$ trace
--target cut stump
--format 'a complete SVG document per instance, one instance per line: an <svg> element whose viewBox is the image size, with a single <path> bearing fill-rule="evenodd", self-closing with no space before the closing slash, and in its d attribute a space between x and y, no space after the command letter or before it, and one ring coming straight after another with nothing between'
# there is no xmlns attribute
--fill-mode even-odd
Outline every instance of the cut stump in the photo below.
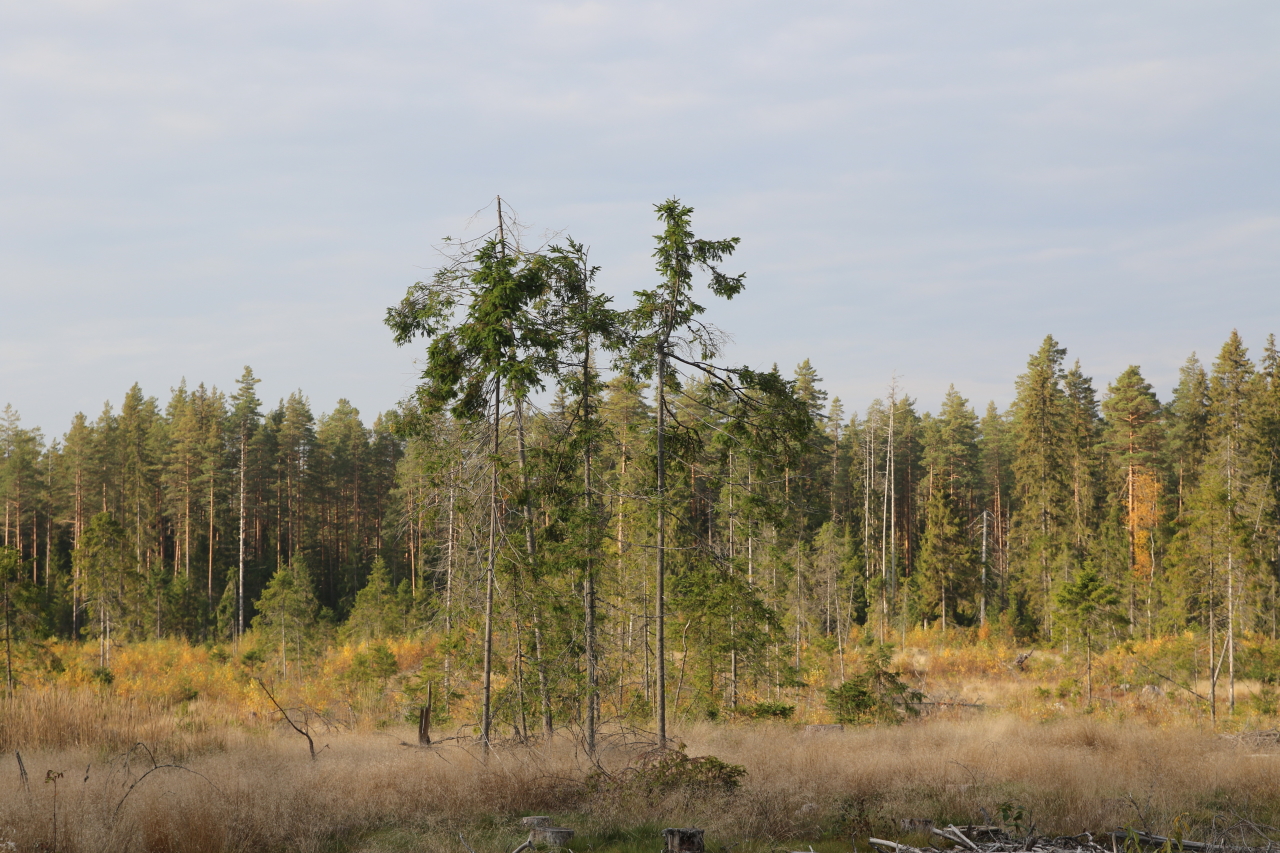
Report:
<svg viewBox="0 0 1280 853"><path fill-rule="evenodd" d="M543 826L532 827L529 838L529 843L535 846L563 847L574 837L574 830L568 828Z"/></svg>
<svg viewBox="0 0 1280 853"><path fill-rule="evenodd" d="M705 853L704 830L692 828L669 828L664 830L663 834L665 841L664 853Z"/></svg>

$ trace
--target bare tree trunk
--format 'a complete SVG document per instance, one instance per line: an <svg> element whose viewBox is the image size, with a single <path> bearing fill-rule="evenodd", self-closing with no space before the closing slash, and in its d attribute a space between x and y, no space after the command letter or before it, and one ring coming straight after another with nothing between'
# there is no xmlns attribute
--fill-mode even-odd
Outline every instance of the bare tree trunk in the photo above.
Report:
<svg viewBox="0 0 1280 853"><path fill-rule="evenodd" d="M5 631L6 675L6 692L8 696L12 697L14 689L12 659L12 625L10 609L9 582L7 575L4 579L4 609Z"/></svg>
<svg viewBox="0 0 1280 853"><path fill-rule="evenodd" d="M1088 705L1092 706L1092 669L1091 646L1091 636L1085 631L1086 656L1087 660L1087 701Z"/></svg>
<svg viewBox="0 0 1280 853"><path fill-rule="evenodd" d="M1208 666L1210 682L1209 690L1212 722L1216 725L1217 715L1216 691L1217 671L1214 660L1215 656L1215 624L1216 620L1214 594L1214 561L1211 553L1209 561L1208 608L1208 633L1209 637L1208 660Z"/></svg>
<svg viewBox="0 0 1280 853"><path fill-rule="evenodd" d="M213 603L214 547L215 502L215 473L211 470L210 475L209 502L208 556L208 580L207 595L208 607L212 612Z"/></svg>
<svg viewBox="0 0 1280 853"><path fill-rule="evenodd" d="M529 569L532 570L536 555L536 545L532 507L530 502L523 400L517 399L515 403L515 413L518 453L523 495L521 505L524 527L526 552L529 559ZM544 736L550 738L554 733L548 681L543 650L540 611L537 601L533 600L531 604L535 640L534 649Z"/></svg>
<svg viewBox="0 0 1280 853"><path fill-rule="evenodd" d="M666 363L665 340L658 350L656 385L657 417L657 433L656 437L658 517L655 592L656 652L656 709L658 742L660 747L665 747L667 743L666 725L665 654L665 619L664 604L665 570L665 390L664 384Z"/></svg>
<svg viewBox="0 0 1280 853"><path fill-rule="evenodd" d="M1235 620L1234 603L1234 572L1232 548L1228 539L1227 596L1227 612L1228 616L1227 635L1228 683L1228 715L1234 715L1236 701L1235 690L1235 661L1234 624Z"/></svg>
<svg viewBox="0 0 1280 853"><path fill-rule="evenodd" d="M586 736L586 746L588 754L594 756L596 748L596 736L598 701L598 689L596 635L596 597L594 581L595 566L594 553L588 553L584 582L584 640L587 671ZM585 336L583 360L583 404L582 423L588 434L584 455L584 504L587 511L588 523L592 523L592 452L590 382L590 334ZM591 541L593 547L597 540L593 537Z"/></svg>
<svg viewBox="0 0 1280 853"><path fill-rule="evenodd" d="M239 486L239 548L238 571L236 639L244 634L245 586L245 511L246 496L245 469L247 453L247 438L244 425L241 427Z"/></svg>
<svg viewBox="0 0 1280 853"><path fill-rule="evenodd" d="M493 430L493 456L491 464L491 489L489 542L487 567L484 627L482 732L481 736L486 755L489 750L492 721L492 689L493 614L496 561L497 533L499 517L498 498L498 474L501 380L495 378Z"/></svg>

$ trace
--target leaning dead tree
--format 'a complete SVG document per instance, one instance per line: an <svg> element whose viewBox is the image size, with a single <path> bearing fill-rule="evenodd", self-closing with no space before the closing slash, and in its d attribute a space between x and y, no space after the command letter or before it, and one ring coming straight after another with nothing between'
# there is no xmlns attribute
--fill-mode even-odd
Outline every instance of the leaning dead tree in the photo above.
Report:
<svg viewBox="0 0 1280 853"><path fill-rule="evenodd" d="M256 680L272 703L281 714L285 721L296 731L305 737L308 743L311 759L314 761L317 757L317 753L312 736L305 730L296 725L290 717L287 712L277 701L272 692L261 678L257 678Z"/></svg>

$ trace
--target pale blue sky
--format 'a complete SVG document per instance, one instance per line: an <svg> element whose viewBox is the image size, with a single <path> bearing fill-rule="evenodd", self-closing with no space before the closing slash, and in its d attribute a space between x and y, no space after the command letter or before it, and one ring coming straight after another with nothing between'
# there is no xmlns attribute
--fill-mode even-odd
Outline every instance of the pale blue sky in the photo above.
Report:
<svg viewBox="0 0 1280 853"><path fill-rule="evenodd" d="M435 263L438 238L463 233L470 215L500 192L534 228L564 230L592 246L606 288L621 298L651 283L652 204L674 194L696 208L695 227L707 237L741 236L733 271L747 271L748 291L709 316L736 338L729 357L756 366L812 359L830 391L860 410L897 375L903 388L932 410L951 381L978 407L1011 399L1014 378L1046 333L1053 333L1102 388L1129 363L1139 363L1164 398L1192 349L1209 361L1234 326L1257 354L1267 333L1280 330L1280 3L1256 2L547 2L15 2L0 2L0 397L49 434L62 434L77 408L94 415L135 381L163 400L182 377L230 388L246 362L264 379L259 391L270 403L300 386L320 412L345 395L368 416L394 405L413 383L415 350L396 350L380 318Z"/></svg>

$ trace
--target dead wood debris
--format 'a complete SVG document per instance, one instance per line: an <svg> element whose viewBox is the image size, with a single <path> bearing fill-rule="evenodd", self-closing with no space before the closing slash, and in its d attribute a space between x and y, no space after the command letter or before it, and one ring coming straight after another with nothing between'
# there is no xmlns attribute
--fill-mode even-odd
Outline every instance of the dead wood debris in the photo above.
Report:
<svg viewBox="0 0 1280 853"><path fill-rule="evenodd" d="M1225 734L1220 735L1223 739L1233 741L1240 744L1255 748L1280 745L1280 729L1273 728L1268 730L1256 730Z"/></svg>
<svg viewBox="0 0 1280 853"><path fill-rule="evenodd" d="M975 826L957 827L949 824L946 828L930 827L929 832L933 835L951 842L959 849L980 853L1111 853L1134 852L1135 843L1143 849L1177 851L1204 851L1208 853L1274 853L1275 847L1255 847L1215 844L1174 839L1143 832L1132 831L1107 833L1096 838L1090 833L1052 838L1032 836L1024 838L1011 837L995 826ZM937 847L920 848L883 839L868 838L870 845L892 853L937 853Z"/></svg>

